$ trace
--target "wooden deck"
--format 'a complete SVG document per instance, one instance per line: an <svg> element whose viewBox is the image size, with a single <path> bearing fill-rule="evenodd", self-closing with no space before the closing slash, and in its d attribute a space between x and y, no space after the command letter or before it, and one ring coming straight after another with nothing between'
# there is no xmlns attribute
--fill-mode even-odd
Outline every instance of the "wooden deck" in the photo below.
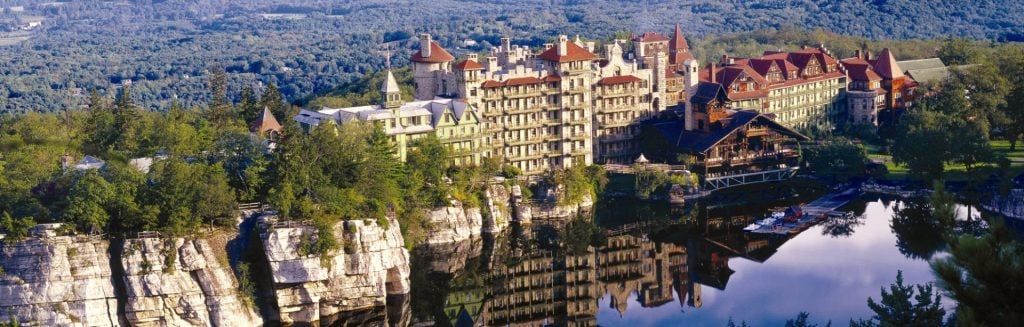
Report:
<svg viewBox="0 0 1024 327"><path fill-rule="evenodd" d="M844 215L848 213L835 211L859 195L859 190L852 188L839 193L832 193L824 196L802 207L804 215L796 222L776 224L772 226L762 226L755 230L750 231L750 233L761 234L788 235L795 235L801 232L832 215Z"/></svg>

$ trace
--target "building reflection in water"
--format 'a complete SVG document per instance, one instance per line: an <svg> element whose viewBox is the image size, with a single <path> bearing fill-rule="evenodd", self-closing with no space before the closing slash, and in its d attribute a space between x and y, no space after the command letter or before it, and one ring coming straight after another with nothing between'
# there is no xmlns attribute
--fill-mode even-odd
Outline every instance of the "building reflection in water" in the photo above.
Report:
<svg viewBox="0 0 1024 327"><path fill-rule="evenodd" d="M702 305L702 287L724 290L733 271L729 267L729 259L738 257L763 263L786 239L761 238L742 233L741 228L760 216L740 212L710 212L703 210L698 213L687 212L664 215L672 218L598 227L584 219L568 223L536 223L528 228L516 228L497 238L473 243L480 251L466 249L463 245L431 249L420 247L413 256L423 260L413 262L413 324L445 326L596 326L600 301L607 295L610 308L624 315L633 296L641 307L679 306L683 311L699 309ZM581 244L578 235L566 237L567 232L590 228L595 233Z"/></svg>

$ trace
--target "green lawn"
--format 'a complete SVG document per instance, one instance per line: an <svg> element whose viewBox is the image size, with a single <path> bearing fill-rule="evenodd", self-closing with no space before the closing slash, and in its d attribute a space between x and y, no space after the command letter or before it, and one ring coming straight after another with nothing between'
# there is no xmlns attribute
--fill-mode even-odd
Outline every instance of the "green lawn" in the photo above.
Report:
<svg viewBox="0 0 1024 327"><path fill-rule="evenodd" d="M910 178L909 171L905 166L897 165L891 161L891 155L882 153L882 149L874 145L864 144L869 159L883 161L889 173L888 180L905 180ZM1017 148L1013 152L1009 151L1009 142L1000 140L990 142L994 151L998 154L1005 155L1013 161L1010 171L1012 177L1024 172L1024 144L1018 144ZM969 176L967 174L965 166L961 164L947 164L945 167L945 178L949 181L958 181L967 180ZM998 168L994 165L983 165L976 168L979 176L986 176Z"/></svg>
<svg viewBox="0 0 1024 327"><path fill-rule="evenodd" d="M1002 154L1014 161L1024 161L1024 142L1018 142L1015 150L1011 152L1009 142L1004 140L999 140L995 141L991 141L990 144L995 152L999 154Z"/></svg>

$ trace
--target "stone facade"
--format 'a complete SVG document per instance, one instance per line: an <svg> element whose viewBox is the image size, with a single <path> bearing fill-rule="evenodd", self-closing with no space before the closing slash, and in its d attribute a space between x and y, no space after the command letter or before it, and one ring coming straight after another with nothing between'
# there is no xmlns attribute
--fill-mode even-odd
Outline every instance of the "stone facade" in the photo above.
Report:
<svg viewBox="0 0 1024 327"><path fill-rule="evenodd" d="M225 250L212 247L206 240L187 240L179 238L168 240L157 238L126 239L123 249L121 262L124 268L124 281L127 294L124 317L131 326L257 326L262 324L262 320L255 312L253 306L243 302L238 285L228 263Z"/></svg>
<svg viewBox="0 0 1024 327"><path fill-rule="evenodd" d="M338 250L325 255L299 255L301 243L313 235L315 231L312 227L300 224L276 223L273 216L262 216L260 235L274 284L274 294L282 323L310 323L330 318L344 312L385 306L388 295L408 294L409 290L409 253L405 248L398 222L393 218L389 219L387 226L381 226L373 221L354 220L341 222L334 226L334 233L342 247Z"/></svg>
<svg viewBox="0 0 1024 327"><path fill-rule="evenodd" d="M120 326L117 310L117 301L113 284L107 241L96 238L61 236L45 236L26 239L16 243L4 242L0 250L0 266L4 270L0 275L0 321L9 321L12 316L24 326Z"/></svg>

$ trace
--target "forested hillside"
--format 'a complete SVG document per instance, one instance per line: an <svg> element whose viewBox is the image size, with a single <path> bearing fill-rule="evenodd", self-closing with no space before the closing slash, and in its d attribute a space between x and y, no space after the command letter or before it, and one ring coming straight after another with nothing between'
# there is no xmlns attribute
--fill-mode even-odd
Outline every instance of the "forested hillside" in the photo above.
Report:
<svg viewBox="0 0 1024 327"><path fill-rule="evenodd" d="M1024 34L1024 2L930 0L918 1L711 1L627 1L615 0L581 1L500 0L468 1L444 0L417 2L392 1L260 0L182 0L92 1L2 0L0 8L0 112L53 111L86 104L85 96L92 88L110 95L124 80L131 80L139 104L151 110L165 110L175 98L184 107L206 103L203 83L210 67L225 67L233 88L251 84L258 90L273 81L290 102L324 92L385 65L385 51L391 51L393 65L406 65L418 33L429 32L455 54L485 50L504 36L512 37L516 43L539 46L562 33L600 40L642 31L669 32L672 25L680 22L696 51L707 59L729 50L757 53L764 49L763 45L793 44L822 39L827 46L844 36L847 44L867 43L869 39L907 39L952 36L996 41L1019 40ZM937 47L907 43L904 59L933 54ZM793 30L790 26L817 33L778 33ZM227 93L238 96L240 89L232 89ZM786 40L763 37L793 38Z"/></svg>

